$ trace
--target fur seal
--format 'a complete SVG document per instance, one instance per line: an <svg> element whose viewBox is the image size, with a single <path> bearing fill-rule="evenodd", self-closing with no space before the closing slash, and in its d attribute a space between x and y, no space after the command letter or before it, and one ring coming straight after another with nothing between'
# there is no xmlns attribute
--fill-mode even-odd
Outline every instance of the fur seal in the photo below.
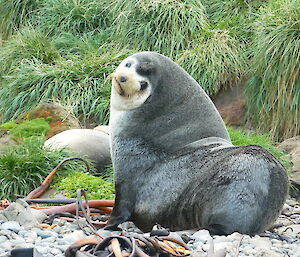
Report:
<svg viewBox="0 0 300 257"><path fill-rule="evenodd" d="M44 143L44 147L45 147L51 150L59 150L66 147L75 152L81 154L85 156L94 162L96 170L98 175L102 174L106 166L111 163L110 151L109 140L109 135L102 131L91 129L71 129L62 132L50 138Z"/></svg>
<svg viewBox="0 0 300 257"><path fill-rule="evenodd" d="M169 58L154 52L142 52L133 55L122 61L113 75L111 97L110 133L112 161L115 172L116 203L106 229L115 229L121 222L132 221L143 231L149 231L157 223L172 230L180 230L205 228L214 234L229 234L236 231L241 233L252 234L261 232L268 228L278 216L288 194L288 179L284 167L269 153L259 146L243 146L239 147L232 145L223 121L209 97L191 76Z"/></svg>

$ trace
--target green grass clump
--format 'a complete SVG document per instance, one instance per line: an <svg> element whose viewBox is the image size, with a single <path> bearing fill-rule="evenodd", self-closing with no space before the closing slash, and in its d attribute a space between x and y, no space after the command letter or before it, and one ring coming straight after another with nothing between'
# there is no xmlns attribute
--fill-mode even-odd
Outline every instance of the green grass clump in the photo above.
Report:
<svg viewBox="0 0 300 257"><path fill-rule="evenodd" d="M69 56L53 64L46 64L36 60L31 60L23 61L15 70L15 72L4 78L2 87L0 90L0 99L1 103L0 110L4 121L17 118L21 114L29 110L33 107L42 102L49 100L60 102L63 106L68 106L74 116L82 120L93 120L103 124L108 123L110 90L110 82L107 78L114 70L121 60L122 60L128 55L128 51L115 49L111 46L106 46L83 56L75 55Z"/></svg>
<svg viewBox="0 0 300 257"><path fill-rule="evenodd" d="M0 180L1 186L0 195L0 199L5 199L14 200L19 197L24 197L31 191L40 185L46 176L56 167L59 162L65 158L70 157L71 154L65 150L56 152L49 151L43 148L44 138L42 137L32 137L26 139L21 143L10 148L0 155ZM69 173L72 171L86 171L85 165L80 162L66 162L58 172L56 176Z"/></svg>
<svg viewBox="0 0 300 257"><path fill-rule="evenodd" d="M45 136L50 129L50 126L48 122L43 118L36 118L36 119L25 121L19 124L14 121L12 121L0 125L0 130L5 129L11 135L24 138L34 136L41 136L39 135Z"/></svg>
<svg viewBox="0 0 300 257"><path fill-rule="evenodd" d="M265 9L263 9L258 18L253 46L251 50L253 57L251 63L251 77L246 86L248 114L254 126L263 132L269 132L275 141L279 141L300 134L300 71L300 2L297 0L271 0Z"/></svg>
<svg viewBox="0 0 300 257"><path fill-rule="evenodd" d="M85 173L79 172L74 172L56 182L52 187L59 191L63 193L68 197L72 198L76 198L76 190L81 189L85 190L88 200L97 199L114 199L114 187L113 183L106 181L100 177L96 177Z"/></svg>
<svg viewBox="0 0 300 257"><path fill-rule="evenodd" d="M102 30L106 29L111 23L110 18L108 14L106 1L100 0L44 0L41 8L39 8L32 20L32 23L36 25L43 31L51 35L58 35L64 32L69 32L77 34L90 33L97 33Z"/></svg>
<svg viewBox="0 0 300 257"><path fill-rule="evenodd" d="M224 30L210 30L205 33L203 33L199 36L198 40L192 48L181 52L177 60L178 63L192 76L209 95L212 95L218 92L221 88L237 84L245 71L245 61L241 55L241 50L238 41L229 35L228 31Z"/></svg>
<svg viewBox="0 0 300 257"><path fill-rule="evenodd" d="M180 50L188 48L190 46L193 39L201 29L207 25L207 22L203 7L200 1L192 0L179 1L175 0L113 0L111 7L112 16L115 16L112 30L114 33L114 39L117 40L125 46L129 46L141 50L145 50L156 51L171 57L175 56Z"/></svg>
<svg viewBox="0 0 300 257"><path fill-rule="evenodd" d="M0 0L0 39L2 36L2 39L6 39L23 25L27 24L29 18L33 10L35 10L38 6L38 1L34 0Z"/></svg>
<svg viewBox="0 0 300 257"><path fill-rule="evenodd" d="M99 51L99 48L102 49L106 47L109 47L107 41L109 43L110 33L106 30L92 35L88 34L84 34L80 36L69 33L62 33L58 36L52 38L52 41L55 46L63 57L67 57L71 55L84 56L92 56Z"/></svg>
<svg viewBox="0 0 300 257"><path fill-rule="evenodd" d="M239 0L208 0L203 2L208 16L213 25L218 29L225 30L223 29L229 30L230 34L238 38L241 43L250 43L253 35L253 24L256 18L256 14L259 8L265 4L264 0L259 1Z"/></svg>
<svg viewBox="0 0 300 257"><path fill-rule="evenodd" d="M59 59L60 55L55 47L45 35L33 29L25 28L9 39L0 50L0 61L3 65L0 66L0 74L6 75L12 72L15 67L16 67L25 60L31 59L35 59L40 61L43 63L50 64L55 62L55 60Z"/></svg>
<svg viewBox="0 0 300 257"><path fill-rule="evenodd" d="M257 145L261 146L267 150L275 156L286 168L290 168L290 163L286 161L282 158L285 154L282 150L276 147L274 143L271 139L269 135L263 134L259 134L249 131L240 130L238 129L234 129L230 127L227 127L232 143L237 146L253 145Z"/></svg>

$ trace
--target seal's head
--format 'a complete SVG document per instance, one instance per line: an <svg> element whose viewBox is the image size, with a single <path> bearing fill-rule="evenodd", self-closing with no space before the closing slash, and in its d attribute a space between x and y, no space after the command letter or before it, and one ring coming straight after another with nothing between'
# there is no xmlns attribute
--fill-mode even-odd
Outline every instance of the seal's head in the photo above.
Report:
<svg viewBox="0 0 300 257"><path fill-rule="evenodd" d="M126 111L137 108L141 105L150 97L153 86L148 76L155 74L155 65L150 59L139 62L137 58L130 56L121 62L117 68L113 75L112 84L112 94L111 103L113 108L117 110Z"/></svg>

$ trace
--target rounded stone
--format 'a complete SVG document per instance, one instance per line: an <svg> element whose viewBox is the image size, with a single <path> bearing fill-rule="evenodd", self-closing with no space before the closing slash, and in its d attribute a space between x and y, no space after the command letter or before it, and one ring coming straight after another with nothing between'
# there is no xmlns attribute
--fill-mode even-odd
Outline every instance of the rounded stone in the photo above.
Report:
<svg viewBox="0 0 300 257"><path fill-rule="evenodd" d="M4 242L8 240L9 239L5 236L2 236L1 234L0 239L0 245Z"/></svg>

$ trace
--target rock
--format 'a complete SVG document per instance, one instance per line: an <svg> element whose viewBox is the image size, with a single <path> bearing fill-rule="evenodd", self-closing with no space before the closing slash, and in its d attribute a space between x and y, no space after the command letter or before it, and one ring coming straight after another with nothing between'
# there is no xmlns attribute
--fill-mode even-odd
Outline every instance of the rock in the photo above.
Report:
<svg viewBox="0 0 300 257"><path fill-rule="evenodd" d="M110 131L109 126L104 125L100 125L92 129L106 133L108 136L110 133Z"/></svg>
<svg viewBox="0 0 300 257"><path fill-rule="evenodd" d="M42 239L41 243L52 243L56 241L56 237L52 236L50 237L48 237L44 239Z"/></svg>
<svg viewBox="0 0 300 257"><path fill-rule="evenodd" d="M38 222L41 223L46 219L49 217L46 214L40 210L36 209L29 208L26 210L30 210L30 211Z"/></svg>
<svg viewBox="0 0 300 257"><path fill-rule="evenodd" d="M54 232L47 230L38 230L34 231L36 232L38 236L39 236L43 239L51 237L57 237L57 234Z"/></svg>
<svg viewBox="0 0 300 257"><path fill-rule="evenodd" d="M75 241L83 238L86 237L86 236L83 231L79 230L75 230L75 231L71 233L66 235L65 237L64 235L64 240L71 242L74 242Z"/></svg>
<svg viewBox="0 0 300 257"><path fill-rule="evenodd" d="M285 140L277 146L286 152L289 153L296 148L300 147L300 135L298 136L296 136Z"/></svg>
<svg viewBox="0 0 300 257"><path fill-rule="evenodd" d="M12 248L12 243L9 241L5 241L7 242L3 242L1 245L1 248L5 250L11 250Z"/></svg>
<svg viewBox="0 0 300 257"><path fill-rule="evenodd" d="M292 163L292 166L290 170L290 177L292 182L292 186L290 191L290 195L297 198L300 198L300 135L286 140L285 140L277 146L289 154L285 157Z"/></svg>
<svg viewBox="0 0 300 257"><path fill-rule="evenodd" d="M10 204L3 212L3 213L8 220L11 221L15 221L20 211L24 210L25 208L21 205L15 202L11 203Z"/></svg>
<svg viewBox="0 0 300 257"><path fill-rule="evenodd" d="M60 249L55 248L51 250L50 253L56 256L63 253L62 252Z"/></svg>
<svg viewBox="0 0 300 257"><path fill-rule="evenodd" d="M15 221L8 221L4 223L1 226L3 230L9 230L14 232L18 232L19 231L21 227L19 223Z"/></svg>
<svg viewBox="0 0 300 257"><path fill-rule="evenodd" d="M23 248L34 248L34 244L32 243L21 243L19 244L15 244L14 249Z"/></svg>
<svg viewBox="0 0 300 257"><path fill-rule="evenodd" d="M192 239L195 239L195 242L199 242L199 241L204 243L212 239L208 230L200 230L198 231L191 236Z"/></svg>
<svg viewBox="0 0 300 257"><path fill-rule="evenodd" d="M63 131L74 128L80 128L80 125L78 120L72 116L71 117L70 112L60 105L55 103L44 103L23 114L19 117L18 116L17 122L21 122L25 120L31 120L37 118L44 118L49 120L50 129L48 133L47 134L47 138L49 138Z"/></svg>
<svg viewBox="0 0 300 257"><path fill-rule="evenodd" d="M286 226L285 226L278 228L278 233L283 235L294 236L296 237L299 233L300 235L300 224L294 224Z"/></svg>
<svg viewBox="0 0 300 257"><path fill-rule="evenodd" d="M244 124L245 122L246 103L246 99L244 93L243 87L239 85L228 88L224 89L226 90L221 90L217 95L212 97L213 101L225 122L229 125L234 126L240 126Z"/></svg>
<svg viewBox="0 0 300 257"><path fill-rule="evenodd" d="M22 244L25 244L26 242L24 238L23 237L19 237L13 240L11 240L11 243L15 246Z"/></svg>
<svg viewBox="0 0 300 257"><path fill-rule="evenodd" d="M48 139L44 144L45 148L52 150L59 150L66 147L79 154L85 156L90 160L94 161L95 167L100 175L106 166L111 163L109 136L105 133L97 130L89 129L72 129L60 133Z"/></svg>
<svg viewBox="0 0 300 257"><path fill-rule="evenodd" d="M37 254L42 254L42 255L46 254L51 251L51 249L47 247L37 246L35 247L36 253Z"/></svg>
<svg viewBox="0 0 300 257"><path fill-rule="evenodd" d="M230 242L237 241L235 240L240 240L242 236L240 233L236 232L232 233L232 234L227 236L227 241Z"/></svg>
<svg viewBox="0 0 300 257"><path fill-rule="evenodd" d="M263 238L256 236L251 240L251 244L255 247L253 248L262 249L268 249L272 247L272 242L268 239L270 238Z"/></svg>
<svg viewBox="0 0 300 257"><path fill-rule="evenodd" d="M0 221L8 221L8 218L7 220L6 215L5 217L2 211L0 214Z"/></svg>
<svg viewBox="0 0 300 257"><path fill-rule="evenodd" d="M39 223L35 216L30 209L25 209L19 213L16 220L23 226L27 229L29 229L35 227L39 225Z"/></svg>
<svg viewBox="0 0 300 257"><path fill-rule="evenodd" d="M19 213L17 210L5 210L4 214L8 221L15 221Z"/></svg>
<svg viewBox="0 0 300 257"><path fill-rule="evenodd" d="M5 236L0 236L0 245L4 242L8 240L9 239Z"/></svg>
<svg viewBox="0 0 300 257"><path fill-rule="evenodd" d="M16 203L24 207L25 208L29 206L29 204L24 200L19 198L19 199L16 200Z"/></svg>

